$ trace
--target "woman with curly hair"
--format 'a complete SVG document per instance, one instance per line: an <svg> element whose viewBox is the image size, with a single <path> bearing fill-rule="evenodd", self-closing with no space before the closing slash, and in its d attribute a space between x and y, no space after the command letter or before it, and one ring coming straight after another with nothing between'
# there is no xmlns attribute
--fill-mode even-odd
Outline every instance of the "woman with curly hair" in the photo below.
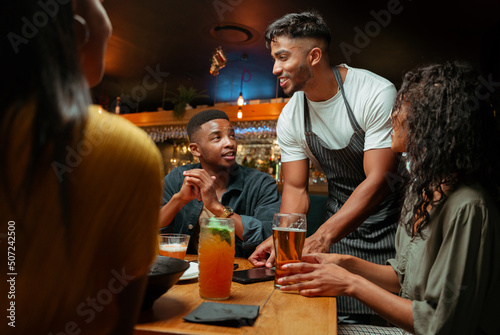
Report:
<svg viewBox="0 0 500 335"><path fill-rule="evenodd" d="M480 74L470 65L457 62L422 67L406 74L392 114L393 127L392 150L404 153L408 177L406 184L406 194L396 239L396 258L388 260L387 265L377 265L348 255L330 254L304 255L302 263L288 264L289 276L281 279L282 291L298 290L304 296L328 296L345 295L357 298L398 328L387 328L359 325L339 326L339 334L348 329L361 334L375 334L402 333L401 329L417 334L500 334L500 324L496 319L500 313L500 241L498 133L493 108L484 97Z"/></svg>

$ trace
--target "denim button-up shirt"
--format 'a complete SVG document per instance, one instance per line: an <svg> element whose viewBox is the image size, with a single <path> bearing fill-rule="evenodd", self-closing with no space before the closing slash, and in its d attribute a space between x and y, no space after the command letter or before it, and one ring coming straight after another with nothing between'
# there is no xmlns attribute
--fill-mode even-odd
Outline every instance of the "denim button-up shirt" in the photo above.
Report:
<svg viewBox="0 0 500 335"><path fill-rule="evenodd" d="M274 214L279 212L281 199L275 180L269 175L260 171L235 164L231 170L230 180L226 192L222 195L221 203L232 208L234 212L241 216L243 224L243 241L236 236L235 257L249 257L258 245L272 234L272 222ZM184 206L175 217L173 221L169 226L162 228L161 233L171 232L188 234L193 237L197 229L199 217L203 207L203 202L194 199ZM186 165L173 169L164 179L164 185L162 206L166 204L181 188L184 179L183 172L188 170L202 168L200 163ZM191 242L187 252L197 254L197 246Z"/></svg>

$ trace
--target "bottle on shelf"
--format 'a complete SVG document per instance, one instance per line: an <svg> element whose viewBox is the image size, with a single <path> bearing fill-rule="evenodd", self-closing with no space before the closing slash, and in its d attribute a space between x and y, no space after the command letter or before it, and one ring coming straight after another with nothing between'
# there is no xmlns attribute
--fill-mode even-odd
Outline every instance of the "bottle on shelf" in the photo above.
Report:
<svg viewBox="0 0 500 335"><path fill-rule="evenodd" d="M275 179L279 184L281 181L281 156L278 156L276 160L275 161Z"/></svg>

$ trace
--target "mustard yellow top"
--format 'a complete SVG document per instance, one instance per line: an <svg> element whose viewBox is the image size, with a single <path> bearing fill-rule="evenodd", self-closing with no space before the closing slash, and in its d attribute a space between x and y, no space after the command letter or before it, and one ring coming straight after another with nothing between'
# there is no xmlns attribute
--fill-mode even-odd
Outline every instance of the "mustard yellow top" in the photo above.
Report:
<svg viewBox="0 0 500 335"><path fill-rule="evenodd" d="M57 163L46 158L37 170L30 197L18 193L24 177L30 152L34 102L21 111L10 128L16 130L11 133L6 164L8 176L8 188L0 186L0 252L2 261L0 334L107 334L116 326L118 315L117 294L136 278L145 275L156 254L159 210L163 172L160 153L147 134L123 118L105 112L99 113L97 105L90 108L83 135L77 138L73 148L67 147L65 160ZM67 230L63 222L59 189L62 174L69 180L69 200L70 226ZM10 324L14 320L15 329Z"/></svg>

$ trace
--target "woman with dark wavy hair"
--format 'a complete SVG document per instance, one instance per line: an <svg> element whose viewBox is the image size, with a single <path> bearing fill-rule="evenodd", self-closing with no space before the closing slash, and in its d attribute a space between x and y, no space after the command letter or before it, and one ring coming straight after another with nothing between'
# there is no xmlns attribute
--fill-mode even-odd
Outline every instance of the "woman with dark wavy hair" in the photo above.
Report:
<svg viewBox="0 0 500 335"><path fill-rule="evenodd" d="M411 177L407 187L407 201L401 214L409 234L419 234L429 221L429 210L444 203L447 198L447 193L463 183L471 185L477 183L484 187L498 201L499 172L500 166L498 156L498 137L494 112L488 99L484 99L485 88L480 80L481 76L468 64L457 62L431 66L407 73L395 104L392 117L395 132L391 148L397 152L406 152L406 162Z"/></svg>
<svg viewBox="0 0 500 335"><path fill-rule="evenodd" d="M357 298L398 328L387 328L359 325L339 326L339 335L347 330L361 334L401 334L403 330L418 334L500 334L500 324L497 319L500 313L500 242L498 129L493 109L486 97L480 74L469 64L457 62L448 62L443 64L427 66L407 73L398 95L392 117L394 131L392 145L393 151L404 152L408 176L406 184L406 196L396 240L396 258L388 260L387 265L377 265L348 255L328 254L305 255L302 263L287 265L290 275L280 280L283 290L297 290L305 296L324 296L347 295Z"/></svg>
<svg viewBox="0 0 500 335"><path fill-rule="evenodd" d="M3 3L1 20L2 52L1 73L4 84L0 94L2 106L0 112L0 242L5 257L0 286L2 294L0 308L3 312L0 334L131 334L139 311L149 268L156 255L157 243L158 209L160 203L162 174L160 153L147 134L120 117L100 110L91 104L89 88L99 83L103 74L106 45L111 33L111 24L100 0L16 0Z"/></svg>

